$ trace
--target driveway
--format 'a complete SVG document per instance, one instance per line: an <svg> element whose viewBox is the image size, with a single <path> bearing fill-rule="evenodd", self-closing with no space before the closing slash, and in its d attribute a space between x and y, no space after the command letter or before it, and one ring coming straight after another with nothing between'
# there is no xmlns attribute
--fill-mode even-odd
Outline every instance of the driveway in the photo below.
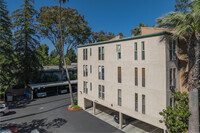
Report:
<svg viewBox="0 0 200 133"><path fill-rule="evenodd" d="M0 122L1 126L14 125L16 125L21 130L18 132L24 133L28 133L35 129L37 129L42 133L57 133L78 132L117 132L115 133L121 132L121 131L114 127L84 111L69 111L68 112L67 107L70 103L70 99L69 94L66 94L62 95L58 95L44 98L36 99L27 104L23 104L25 105L15 108L10 109L11 113L8 115L4 116L0 118Z"/></svg>

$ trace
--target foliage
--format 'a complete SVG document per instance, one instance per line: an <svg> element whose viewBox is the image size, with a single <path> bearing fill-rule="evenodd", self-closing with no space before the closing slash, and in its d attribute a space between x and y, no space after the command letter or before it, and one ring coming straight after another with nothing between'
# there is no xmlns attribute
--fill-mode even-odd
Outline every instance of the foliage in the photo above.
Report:
<svg viewBox="0 0 200 133"><path fill-rule="evenodd" d="M147 27L147 25L143 23L139 23L139 26L134 28L134 29L131 30L131 34L135 36L141 35L141 27Z"/></svg>
<svg viewBox="0 0 200 133"><path fill-rule="evenodd" d="M41 69L41 65L38 58L38 52L36 51L36 47L40 45L38 41L39 37L37 33L35 21L35 16L37 13L32 4L35 0L25 0L23 6L22 4L21 9L16 10L12 13L13 25L15 29L14 34L15 55L16 57L16 64L18 75L17 75L20 82L24 84L26 88L28 86L26 85L38 75L38 70Z"/></svg>
<svg viewBox="0 0 200 133"><path fill-rule="evenodd" d="M80 109L82 108L77 105L73 105L69 107L71 108L69 109Z"/></svg>
<svg viewBox="0 0 200 133"><path fill-rule="evenodd" d="M43 82L51 82L58 81L58 79L57 75L44 75L42 79L43 79Z"/></svg>
<svg viewBox="0 0 200 133"><path fill-rule="evenodd" d="M188 86L190 90L194 88L198 88L199 80L199 65L200 51L199 53L200 45L200 39L199 35L200 31L200 1L195 0L193 4L191 10L186 13L180 12L174 12L170 13L167 15L157 19L158 25L158 26L162 27L166 27L175 30L176 32L174 33L175 37L181 37L185 39L187 43L188 47L188 57L189 64L188 62L189 68L189 73Z"/></svg>
<svg viewBox="0 0 200 133"><path fill-rule="evenodd" d="M0 93L4 93L6 89L11 88L15 83L15 78L12 70L14 69L15 63L14 65L13 52L13 47L11 43L12 39L11 24L8 14L9 12L8 13L6 2L5 4L4 0L0 0Z"/></svg>
<svg viewBox="0 0 200 133"><path fill-rule="evenodd" d="M188 50L187 48L188 62L188 76L187 87L192 96L191 90L192 92L194 88L199 88L200 66L199 67L200 55L200 39L199 35L200 31L200 1L198 0L194 0L191 6L191 7L186 13L182 12L173 12L166 15L158 19L157 20L158 26L162 27L166 27L171 29L175 31L175 32L174 36L179 38L184 39L187 44ZM191 101L190 103L189 101L191 114L189 120L189 132L198 132L199 127L196 126L199 125L199 121L197 116L195 114L198 110L198 108L192 104L193 100L189 100ZM198 96L195 96L194 99L198 101Z"/></svg>
<svg viewBox="0 0 200 133"><path fill-rule="evenodd" d="M175 5L175 11L183 12L186 13L189 9L190 8L192 3L191 4L191 0L175 0L176 4Z"/></svg>
<svg viewBox="0 0 200 133"><path fill-rule="evenodd" d="M36 48L38 49L36 49L39 54L38 57L41 65L44 66L52 64L52 58L49 56L48 55L49 47L45 44L43 44L38 47Z"/></svg>
<svg viewBox="0 0 200 133"><path fill-rule="evenodd" d="M63 67L64 59L63 61L64 55L64 44L66 48L66 53L70 49L74 49L77 45L84 44L87 40L90 35L90 29L87 25L87 21L84 20L84 16L78 13L79 12L75 9L62 7L63 8L59 8L58 6L53 6L47 7L49 6L45 6L40 8L40 12L38 17L37 20L39 23L38 27L42 36L48 38L52 43L54 45L59 56L59 67L63 72ZM61 80L63 75L62 71L61 74ZM59 9L61 9L61 12L59 12ZM60 2L59 6L60 5L61 5L61 0ZM60 21L61 18L61 23Z"/></svg>
<svg viewBox="0 0 200 133"><path fill-rule="evenodd" d="M100 32L92 32L90 38L89 42L92 43L98 42L101 41L106 41L111 39L115 37L115 34L110 32L108 32L108 33L103 31L102 29Z"/></svg>
<svg viewBox="0 0 200 133"><path fill-rule="evenodd" d="M181 132L181 133L185 132L186 133L188 129L188 123L190 114L188 102L188 94L186 92L182 93L180 92L179 92L171 94L174 96L175 103L174 101L174 108L173 108L170 106L169 105L165 111L165 109L161 112L160 113L161 116L163 116L163 120L160 120L161 124L162 123L164 122L170 133L177 133Z"/></svg>
<svg viewBox="0 0 200 133"><path fill-rule="evenodd" d="M55 49L51 51L50 56L52 58L54 58L58 56L58 51L57 53L56 49Z"/></svg>
<svg viewBox="0 0 200 133"><path fill-rule="evenodd" d="M74 50L75 49L72 49L68 50L68 51L66 55L66 56L70 61L74 63L77 62L77 56Z"/></svg>
<svg viewBox="0 0 200 133"><path fill-rule="evenodd" d="M87 39L90 34L90 29L87 25L87 23L84 19L84 16L78 13L79 12L75 9L62 7L62 27L64 44L66 45L67 50L68 50L75 47L80 44L84 44L87 40ZM61 41L60 40L59 25L59 13L58 6L54 6L48 7L49 6L45 6L40 8L40 12L38 17L37 20L39 23L39 29L42 36L48 38L54 45L55 46L58 53L59 54L61 46L57 44L61 44L57 42Z"/></svg>

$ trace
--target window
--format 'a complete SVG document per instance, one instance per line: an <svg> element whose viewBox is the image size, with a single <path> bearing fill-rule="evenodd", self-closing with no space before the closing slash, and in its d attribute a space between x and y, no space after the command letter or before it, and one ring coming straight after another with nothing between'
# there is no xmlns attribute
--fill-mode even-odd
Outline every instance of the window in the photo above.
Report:
<svg viewBox="0 0 200 133"><path fill-rule="evenodd" d="M92 65L90 65L90 73L92 73Z"/></svg>
<svg viewBox="0 0 200 133"><path fill-rule="evenodd" d="M83 60L85 60L85 49L83 49Z"/></svg>
<svg viewBox="0 0 200 133"><path fill-rule="evenodd" d="M98 47L98 59L100 60L104 60L104 47Z"/></svg>
<svg viewBox="0 0 200 133"><path fill-rule="evenodd" d="M120 60L121 58L121 45L117 45L117 49L116 47L117 51L117 59Z"/></svg>
<svg viewBox="0 0 200 133"><path fill-rule="evenodd" d="M171 87L175 88L176 86L176 68L170 68L169 75L169 81L170 87Z"/></svg>
<svg viewBox="0 0 200 133"><path fill-rule="evenodd" d="M176 52L176 40L174 40L170 39L169 42L169 51L170 61L175 60L177 59Z"/></svg>
<svg viewBox="0 0 200 133"><path fill-rule="evenodd" d="M104 71L104 66L99 66L98 69L98 75L99 79L104 80L105 77L104 74L105 69Z"/></svg>
<svg viewBox="0 0 200 133"><path fill-rule="evenodd" d="M138 68L136 66L135 71L135 86L138 86Z"/></svg>
<svg viewBox="0 0 200 133"><path fill-rule="evenodd" d="M83 49L83 60L87 60L87 49Z"/></svg>
<svg viewBox="0 0 200 133"><path fill-rule="evenodd" d="M100 61L101 59L101 47L98 47L98 57Z"/></svg>
<svg viewBox="0 0 200 133"><path fill-rule="evenodd" d="M104 100L105 96L105 90L103 84L102 86L102 100Z"/></svg>
<svg viewBox="0 0 200 133"><path fill-rule="evenodd" d="M135 111L139 112L138 111L138 95L139 94L135 93Z"/></svg>
<svg viewBox="0 0 200 133"><path fill-rule="evenodd" d="M90 91L92 91L92 83L90 81Z"/></svg>
<svg viewBox="0 0 200 133"><path fill-rule="evenodd" d="M101 85L99 85L99 98L103 97L100 95L102 94L101 91Z"/></svg>
<svg viewBox="0 0 200 133"><path fill-rule="evenodd" d="M145 95L142 95L142 113L145 114Z"/></svg>
<svg viewBox="0 0 200 133"><path fill-rule="evenodd" d="M104 66L102 66L102 80L104 80Z"/></svg>
<svg viewBox="0 0 200 133"><path fill-rule="evenodd" d="M88 75L88 68L86 64L86 78Z"/></svg>
<svg viewBox="0 0 200 133"><path fill-rule="evenodd" d="M121 89L118 89L118 105L121 106L122 104L122 98L121 93Z"/></svg>
<svg viewBox="0 0 200 133"><path fill-rule="evenodd" d="M90 48L90 56L92 56L92 48Z"/></svg>
<svg viewBox="0 0 200 133"><path fill-rule="evenodd" d="M137 42L135 42L134 47L134 59L137 60L138 59L137 46Z"/></svg>
<svg viewBox="0 0 200 133"><path fill-rule="evenodd" d="M85 78L85 73L86 69L85 71L85 65L83 65L83 75Z"/></svg>
<svg viewBox="0 0 200 133"><path fill-rule="evenodd" d="M83 84L83 93L88 94L88 90L87 86L88 82L84 81Z"/></svg>
<svg viewBox="0 0 200 133"><path fill-rule="evenodd" d="M102 47L102 60L104 60L104 47Z"/></svg>
<svg viewBox="0 0 200 133"><path fill-rule="evenodd" d="M103 100L105 99L105 89L103 85L99 85L99 98Z"/></svg>
<svg viewBox="0 0 200 133"><path fill-rule="evenodd" d="M83 76L86 77L88 76L88 70L87 65L83 65Z"/></svg>
<svg viewBox="0 0 200 133"><path fill-rule="evenodd" d="M145 87L145 68L142 68L142 87Z"/></svg>
<svg viewBox="0 0 200 133"><path fill-rule="evenodd" d="M99 66L98 69L98 76L100 80L102 76L101 75L101 66Z"/></svg>
<svg viewBox="0 0 200 133"><path fill-rule="evenodd" d="M121 67L118 67L118 83L121 83L122 78L121 75Z"/></svg>
<svg viewBox="0 0 200 133"><path fill-rule="evenodd" d="M142 60L145 60L145 44L143 40L142 45Z"/></svg>

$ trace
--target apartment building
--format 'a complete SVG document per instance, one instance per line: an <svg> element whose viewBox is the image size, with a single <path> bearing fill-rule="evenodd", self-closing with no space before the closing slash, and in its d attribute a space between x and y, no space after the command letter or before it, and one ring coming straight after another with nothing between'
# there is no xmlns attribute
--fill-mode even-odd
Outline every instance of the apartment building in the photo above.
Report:
<svg viewBox="0 0 200 133"><path fill-rule="evenodd" d="M159 113L168 106L173 106L173 98L170 93L173 92L181 86L179 83L177 54L177 41L173 39L170 33L165 31L161 32L158 32L149 34L121 39L94 43L93 44L83 45L78 47L78 104L85 109L89 106L93 106L93 110L95 115L95 106L98 104L119 112L120 120L121 121L124 114L160 128L165 129L165 125L158 120L162 119ZM120 122L119 127L120 129L122 126L122 122Z"/></svg>

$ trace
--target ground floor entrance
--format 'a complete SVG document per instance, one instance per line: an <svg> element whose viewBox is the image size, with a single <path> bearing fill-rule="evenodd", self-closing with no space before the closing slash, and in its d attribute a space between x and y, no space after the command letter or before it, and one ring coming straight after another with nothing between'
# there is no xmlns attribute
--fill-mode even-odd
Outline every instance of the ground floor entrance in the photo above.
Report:
<svg viewBox="0 0 200 133"><path fill-rule="evenodd" d="M163 129L161 129L152 125L149 124L141 121L132 117L126 115L117 111L111 109L99 104L94 102L87 99L85 99L85 110L89 113L102 120L117 128L118 128L125 132L132 132L143 133L147 133L151 132L152 133L162 133L164 132ZM121 126L120 123L120 121L121 122ZM121 121L120 120L121 117Z"/></svg>

